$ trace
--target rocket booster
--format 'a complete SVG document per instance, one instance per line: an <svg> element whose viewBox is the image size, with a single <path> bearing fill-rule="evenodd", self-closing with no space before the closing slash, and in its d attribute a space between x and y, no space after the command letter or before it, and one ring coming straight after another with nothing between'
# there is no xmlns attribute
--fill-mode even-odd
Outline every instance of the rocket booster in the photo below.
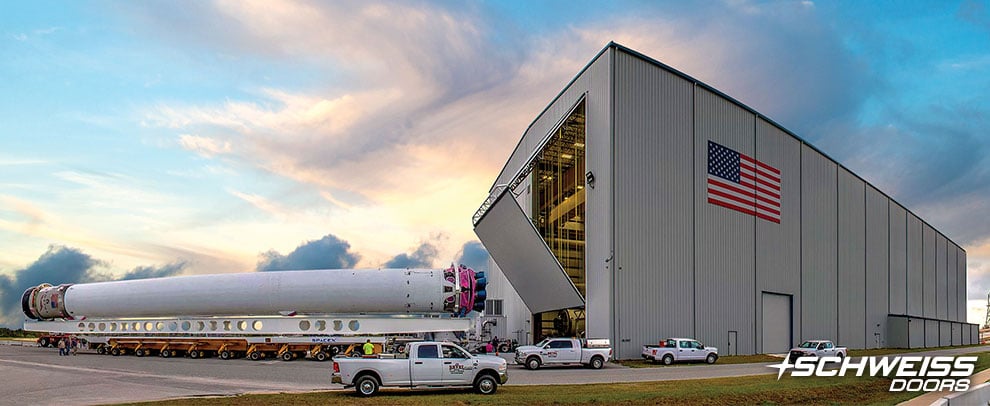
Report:
<svg viewBox="0 0 990 406"><path fill-rule="evenodd" d="M197 316L243 316L313 314L403 313L445 313L462 316L473 310L482 311L484 307L486 281L484 272L477 272L463 266L445 269L323 270L289 271L184 276L162 278L62 285L56 286L44 284L26 290L22 297L22 309L28 318L37 320L62 319Z"/></svg>

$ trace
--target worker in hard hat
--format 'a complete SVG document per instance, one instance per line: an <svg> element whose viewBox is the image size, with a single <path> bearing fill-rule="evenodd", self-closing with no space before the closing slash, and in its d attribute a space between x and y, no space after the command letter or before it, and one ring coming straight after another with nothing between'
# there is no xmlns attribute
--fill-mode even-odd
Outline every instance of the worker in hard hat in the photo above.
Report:
<svg viewBox="0 0 990 406"><path fill-rule="evenodd" d="M363 352L366 356L375 354L374 353L374 344L372 344L370 339L368 339L364 345L363 343Z"/></svg>

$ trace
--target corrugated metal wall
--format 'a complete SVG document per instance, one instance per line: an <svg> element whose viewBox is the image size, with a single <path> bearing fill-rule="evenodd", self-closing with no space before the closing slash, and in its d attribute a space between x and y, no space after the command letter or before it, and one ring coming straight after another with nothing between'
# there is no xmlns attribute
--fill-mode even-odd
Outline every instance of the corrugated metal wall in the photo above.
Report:
<svg viewBox="0 0 990 406"><path fill-rule="evenodd" d="M939 321L939 346L950 346L952 342L952 323L947 321Z"/></svg>
<svg viewBox="0 0 990 406"><path fill-rule="evenodd" d="M616 351L620 358L638 357L642 344L655 342L662 336L694 336L694 252L693 241L694 183L691 175L694 169L692 102L693 84L624 52L616 52L615 73L614 193L616 286L615 293L618 339Z"/></svg>
<svg viewBox="0 0 990 406"><path fill-rule="evenodd" d="M925 347L937 347L939 343L939 322L936 320L925 320Z"/></svg>
<svg viewBox="0 0 990 406"><path fill-rule="evenodd" d="M910 341L910 346L907 348L922 348L926 347L926 328L924 319L912 318L909 319Z"/></svg>
<svg viewBox="0 0 990 406"><path fill-rule="evenodd" d="M966 284L967 278L966 255L965 251L957 247L957 312L957 316L960 321L967 321L968 316L967 311L967 286Z"/></svg>
<svg viewBox="0 0 990 406"><path fill-rule="evenodd" d="M758 220L755 225L756 273L756 288L755 297L762 297L762 292L767 292L791 295L792 317L790 343L792 347L801 337L801 275L798 271L801 266L801 225L800 218L801 210L800 167L801 145L799 141L761 118L757 122L755 145L755 158L781 170L781 222L777 224ZM757 300L755 312L756 318L756 352L763 352L761 329L763 325L762 314L762 300Z"/></svg>
<svg viewBox="0 0 990 406"><path fill-rule="evenodd" d="M889 277L890 281L889 294L889 314L907 314L907 255L906 212L904 208L893 202L889 203Z"/></svg>
<svg viewBox="0 0 990 406"><path fill-rule="evenodd" d="M962 332L964 328L969 328L965 325L960 323L953 323L952 340L952 345L954 346L958 345L962 345Z"/></svg>
<svg viewBox="0 0 990 406"><path fill-rule="evenodd" d="M828 339L837 340L837 197L836 164L807 146L803 144L801 157L802 167L801 181L802 199L802 238L802 339Z"/></svg>
<svg viewBox="0 0 990 406"><path fill-rule="evenodd" d="M886 327L889 303L889 229L888 198L871 186L866 186L866 315L865 340L868 348L887 346Z"/></svg>
<svg viewBox="0 0 990 406"><path fill-rule="evenodd" d="M947 319L954 321L963 321L958 317L957 294L956 246L948 241L946 252L946 264L947 284L946 288L947 294Z"/></svg>
<svg viewBox="0 0 990 406"><path fill-rule="evenodd" d="M923 316L933 318L937 317L936 306L936 274L935 270L936 258L936 239L934 230L927 224L922 224L922 258L923 279L922 283L923 289L922 299L923 303Z"/></svg>
<svg viewBox="0 0 990 406"><path fill-rule="evenodd" d="M947 298L948 300L947 285L946 254L946 238L939 233L936 233L935 275L935 295L936 317L942 320L947 320L948 313Z"/></svg>
<svg viewBox="0 0 990 406"><path fill-rule="evenodd" d="M917 217L908 212L907 217L907 283L908 287L907 298L907 313L914 316L923 316L923 307L924 303L923 299L925 278L923 272L923 254L922 223Z"/></svg>
<svg viewBox="0 0 990 406"><path fill-rule="evenodd" d="M838 210L837 214L838 224L837 232L838 254L837 268L838 286L838 342L850 348L860 349L866 347L865 317L866 307L866 277L865 272L866 250L865 234L866 230L865 219L865 184L846 169L838 168Z"/></svg>
<svg viewBox="0 0 990 406"><path fill-rule="evenodd" d="M614 50L609 50L591 65L581 78L587 89L586 110L586 172L592 172L595 178L594 187L586 186L585 232L586 306L586 331L588 337L612 337L613 330L612 262L607 262L611 255L612 205L612 139L611 135L612 93L611 67Z"/></svg>
<svg viewBox="0 0 990 406"><path fill-rule="evenodd" d="M756 217L708 203L707 196L708 141L710 140L748 156L754 156L755 116L721 97L701 88L695 88L694 190L695 216L694 251L695 273L695 335L701 342L726 344L730 331L737 331L737 349L740 354L754 353L755 266L754 243Z"/></svg>

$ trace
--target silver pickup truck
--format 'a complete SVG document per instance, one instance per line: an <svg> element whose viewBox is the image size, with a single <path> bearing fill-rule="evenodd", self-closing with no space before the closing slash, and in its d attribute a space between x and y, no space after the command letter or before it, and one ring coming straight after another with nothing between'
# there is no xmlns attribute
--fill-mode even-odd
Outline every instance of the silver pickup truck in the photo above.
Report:
<svg viewBox="0 0 990 406"><path fill-rule="evenodd" d="M472 355L462 348L452 343L440 342L414 342L407 345L404 352L395 354L381 354L371 357L335 357L333 364L332 382L355 388L360 396L371 396L377 393L380 387L472 387L480 394L494 394L500 384L507 382L507 362L499 357L483 355Z"/></svg>
<svg viewBox="0 0 990 406"><path fill-rule="evenodd" d="M678 362L687 361L704 361L709 364L715 363L718 358L718 349L715 347L707 347L698 341L690 338L669 338L664 340L660 340L659 345L647 345L643 346L641 356L645 359L650 360L655 363L660 361L665 365L669 365L676 361Z"/></svg>
<svg viewBox="0 0 990 406"><path fill-rule="evenodd" d="M788 356L791 363L796 362L798 358L805 357L817 358L832 357L838 357L840 360L845 358L847 354L847 347L837 347L831 340L807 340L790 350Z"/></svg>
<svg viewBox="0 0 990 406"><path fill-rule="evenodd" d="M521 346L516 349L515 358L515 363L524 365L529 369L534 370L545 364L560 364L579 363L598 370L611 358L612 350L608 339L590 339L586 340L573 338L546 338L537 344L530 346Z"/></svg>

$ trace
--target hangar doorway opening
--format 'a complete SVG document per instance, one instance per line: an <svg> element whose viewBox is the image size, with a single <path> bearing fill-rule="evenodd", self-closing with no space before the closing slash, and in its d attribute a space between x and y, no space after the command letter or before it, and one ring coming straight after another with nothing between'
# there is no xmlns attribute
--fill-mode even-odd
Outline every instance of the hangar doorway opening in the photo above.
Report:
<svg viewBox="0 0 990 406"><path fill-rule="evenodd" d="M788 352L792 344L792 295L787 295L764 292L762 292L762 331L763 353L771 354Z"/></svg>
<svg viewBox="0 0 990 406"><path fill-rule="evenodd" d="M539 233L582 297L586 297L585 270L585 150L586 128L585 101L581 101L552 135L539 154L535 162L532 178L532 221ZM548 336L584 337L584 307L539 313L533 315L534 336L537 341Z"/></svg>

